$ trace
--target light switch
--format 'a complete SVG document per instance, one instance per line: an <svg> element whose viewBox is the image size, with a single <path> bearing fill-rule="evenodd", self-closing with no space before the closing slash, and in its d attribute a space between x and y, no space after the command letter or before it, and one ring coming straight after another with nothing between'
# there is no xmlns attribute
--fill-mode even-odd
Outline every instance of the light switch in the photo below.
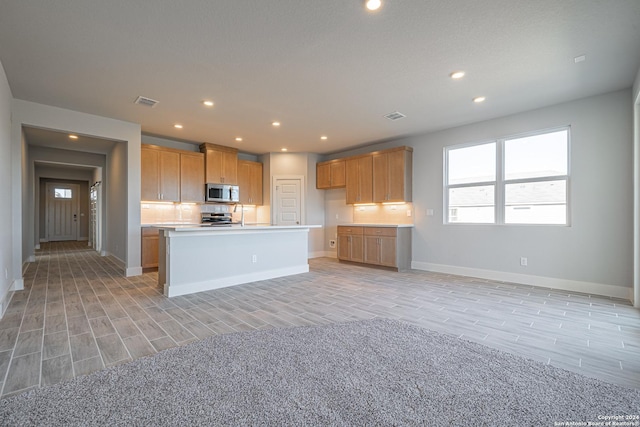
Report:
<svg viewBox="0 0 640 427"><path fill-rule="evenodd" d="M434 214L434 210L432 209L427 209L426 214L428 216L433 216Z"/></svg>

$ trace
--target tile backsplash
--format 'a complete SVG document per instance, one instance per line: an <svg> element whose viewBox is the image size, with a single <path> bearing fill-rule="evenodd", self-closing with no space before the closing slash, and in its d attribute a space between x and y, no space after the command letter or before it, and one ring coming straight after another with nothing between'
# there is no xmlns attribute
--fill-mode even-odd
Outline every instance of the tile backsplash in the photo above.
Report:
<svg viewBox="0 0 640 427"><path fill-rule="evenodd" d="M235 214L233 211L235 205L215 204L203 204L199 205L195 204L145 203L141 203L141 224L197 224L201 222L201 212L233 212L233 220L239 222L241 218L240 209ZM245 223L265 222L265 220L260 214L264 207L244 206ZM268 224L268 214L266 221Z"/></svg>
<svg viewBox="0 0 640 427"><path fill-rule="evenodd" d="M353 206L353 220L354 224L414 224L413 211L413 207L412 203L403 203L405 204L382 205L378 204L374 205L358 206Z"/></svg>

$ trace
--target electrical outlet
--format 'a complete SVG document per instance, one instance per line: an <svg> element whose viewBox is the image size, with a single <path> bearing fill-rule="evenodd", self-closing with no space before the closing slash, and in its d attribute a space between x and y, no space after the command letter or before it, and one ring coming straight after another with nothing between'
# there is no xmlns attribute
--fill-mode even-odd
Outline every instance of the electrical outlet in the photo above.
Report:
<svg viewBox="0 0 640 427"><path fill-rule="evenodd" d="M406 213L407 217L411 217L412 216L412 212L411 210L407 210Z"/></svg>
<svg viewBox="0 0 640 427"><path fill-rule="evenodd" d="M432 209L427 209L426 211L426 215L429 216L433 216L434 214L434 210Z"/></svg>
<svg viewBox="0 0 640 427"><path fill-rule="evenodd" d="M520 265L522 266L526 266L524 267L528 266L528 259L525 257L521 257L520 260Z"/></svg>
<svg viewBox="0 0 640 427"><path fill-rule="evenodd" d="M252 263L257 263L257 255L253 254L255 255L252 255Z"/></svg>
<svg viewBox="0 0 640 427"><path fill-rule="evenodd" d="M5 268L5 279L8 279L8 270L9 269ZM1 314L1 310L0 312Z"/></svg>
<svg viewBox="0 0 640 427"><path fill-rule="evenodd" d="M330 240L329 243L330 248L335 248L336 244L336 241L334 240Z"/></svg>
<svg viewBox="0 0 640 427"><path fill-rule="evenodd" d="M339 219L339 214L336 214L335 217L337 219Z"/></svg>

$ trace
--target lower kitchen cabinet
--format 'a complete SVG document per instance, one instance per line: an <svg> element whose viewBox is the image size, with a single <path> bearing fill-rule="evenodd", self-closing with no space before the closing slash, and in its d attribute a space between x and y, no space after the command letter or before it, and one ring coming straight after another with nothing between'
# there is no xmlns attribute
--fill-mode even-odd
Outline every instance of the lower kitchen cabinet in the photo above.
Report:
<svg viewBox="0 0 640 427"><path fill-rule="evenodd" d="M363 227L352 227L338 226L338 259L347 261L360 262L364 262L364 252L363 231Z"/></svg>
<svg viewBox="0 0 640 427"><path fill-rule="evenodd" d="M411 229L407 227L383 227L361 226L354 227L344 226L338 226L338 259L343 260L393 268L399 270L405 270L410 269L411 261ZM353 257L354 253L361 256ZM354 239L354 235L359 237Z"/></svg>
<svg viewBox="0 0 640 427"><path fill-rule="evenodd" d="M152 227L143 227L141 231L142 236L141 249L141 260L142 268L149 268L158 267L158 259L159 237L159 229Z"/></svg>

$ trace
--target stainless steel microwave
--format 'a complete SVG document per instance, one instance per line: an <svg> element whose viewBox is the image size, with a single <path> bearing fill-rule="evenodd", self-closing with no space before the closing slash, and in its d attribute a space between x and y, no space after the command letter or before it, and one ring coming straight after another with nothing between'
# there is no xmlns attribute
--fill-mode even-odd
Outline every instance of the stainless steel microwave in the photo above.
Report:
<svg viewBox="0 0 640 427"><path fill-rule="evenodd" d="M206 186L206 191L205 198L206 202L231 203L239 203L239 186L223 184L217 184L207 183Z"/></svg>

